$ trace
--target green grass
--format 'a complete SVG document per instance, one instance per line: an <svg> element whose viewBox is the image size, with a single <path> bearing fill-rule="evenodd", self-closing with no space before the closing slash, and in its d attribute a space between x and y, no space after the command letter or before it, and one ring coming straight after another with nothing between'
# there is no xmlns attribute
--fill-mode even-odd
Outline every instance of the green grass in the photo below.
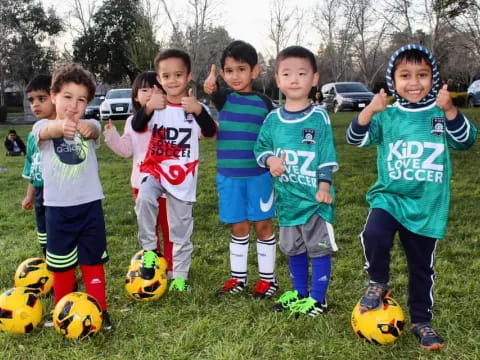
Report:
<svg viewBox="0 0 480 360"><path fill-rule="evenodd" d="M480 197L480 176L478 164L480 145L476 145L467 152L452 152L453 168L451 215L446 238L438 246L436 268L438 274L435 290L434 324L446 341L446 348L434 354L421 349L412 334L406 330L396 343L388 346L377 346L364 343L353 334L350 323L351 311L363 291L366 275L362 269L363 257L357 237L363 226L367 212L365 193L375 180L375 148L357 149L345 143L345 130L353 113L332 114L340 170L335 176L338 203L335 228L337 244L340 248L333 261L333 278L328 293L330 312L318 318L293 320L271 311L272 300L258 302L246 295L227 298L214 297L214 293L229 275L229 227L218 222L215 182L215 142L202 140L198 200L194 207L195 227L193 239L196 245L191 271L192 293L184 295L167 293L156 302L138 303L127 297L123 287L125 273L131 257L137 250L136 222L129 182L131 161L117 157L104 145L98 151L101 178L106 196L104 207L111 260L106 266L109 308L116 328L113 334L101 333L90 339L80 342L67 341L53 330L40 327L24 337L0 333L1 359L294 359L476 359L480 357L480 288L478 284L480 234L477 208ZM36 241L33 212L22 211L21 204L27 184L21 177L23 158L4 157L3 152L0 156L0 167L7 170L0 173L1 200L0 205L0 248L4 254L0 258L0 292L12 286L12 278L18 264L26 258L41 255ZM406 271L405 258L397 243L393 251L392 284L395 298L406 312ZM286 257L277 251L277 269L282 291L291 288ZM252 242L249 263L249 275L252 284L257 278L255 246ZM480 108L464 111L476 124L480 124ZM30 126L16 126L17 132L25 139ZM49 311L52 306L50 298L44 301L44 310ZM115 126L122 127L124 122L116 122Z"/></svg>

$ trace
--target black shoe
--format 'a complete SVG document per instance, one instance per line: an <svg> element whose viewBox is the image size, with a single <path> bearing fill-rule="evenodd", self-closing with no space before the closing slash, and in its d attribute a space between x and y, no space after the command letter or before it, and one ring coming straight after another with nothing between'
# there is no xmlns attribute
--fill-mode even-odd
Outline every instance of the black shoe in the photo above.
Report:
<svg viewBox="0 0 480 360"><path fill-rule="evenodd" d="M103 311L102 313L103 323L102 321L102 326L104 330L109 331L113 330L113 326L111 321L110 318L108 311Z"/></svg>
<svg viewBox="0 0 480 360"><path fill-rule="evenodd" d="M412 331L419 341L422 348L429 350L437 350L445 346L444 342L440 335L433 329L430 322L425 322L423 323L417 323L412 325Z"/></svg>

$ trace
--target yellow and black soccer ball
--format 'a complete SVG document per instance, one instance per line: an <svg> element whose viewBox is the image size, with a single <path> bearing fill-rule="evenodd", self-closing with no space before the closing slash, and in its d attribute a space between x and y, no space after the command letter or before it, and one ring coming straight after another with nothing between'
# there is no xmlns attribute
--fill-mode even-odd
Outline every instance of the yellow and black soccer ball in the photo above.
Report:
<svg viewBox="0 0 480 360"><path fill-rule="evenodd" d="M103 319L102 312L100 305L96 299L90 295L82 292L73 292L63 297L57 304L54 309L53 316L53 322L56 330L68 339L81 340L98 332L101 328Z"/></svg>
<svg viewBox="0 0 480 360"><path fill-rule="evenodd" d="M41 296L47 294L51 291L53 284L53 275L47 268L47 264L43 258L29 258L21 263L17 269L14 278L14 283L15 287L25 287L31 289Z"/></svg>
<svg viewBox="0 0 480 360"><path fill-rule="evenodd" d="M154 276L152 279L143 279L140 274L139 271L143 258L143 251L138 251L132 258L126 275L125 284L125 288L129 296L138 301L150 301L158 299L166 292L167 286L167 262L164 257L159 257Z"/></svg>
<svg viewBox="0 0 480 360"><path fill-rule="evenodd" d="M387 344L396 341L401 334L405 324L405 316L399 304L392 297L385 297L382 306L377 309L373 309L362 313L360 311L360 301L356 304L352 312L351 319L351 323L354 331L357 336L371 343L380 344Z"/></svg>
<svg viewBox="0 0 480 360"><path fill-rule="evenodd" d="M0 295L0 330L3 331L15 334L22 334L31 332L40 322L42 318L42 304L37 294L30 289L23 287L18 287L12 288Z"/></svg>

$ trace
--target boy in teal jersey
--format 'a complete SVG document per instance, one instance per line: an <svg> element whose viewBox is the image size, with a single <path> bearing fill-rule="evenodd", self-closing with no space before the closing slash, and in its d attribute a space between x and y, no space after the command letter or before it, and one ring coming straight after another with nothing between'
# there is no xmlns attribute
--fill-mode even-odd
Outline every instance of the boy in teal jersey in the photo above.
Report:
<svg viewBox="0 0 480 360"><path fill-rule="evenodd" d="M210 76L205 80L204 89L206 93L212 95L212 99L219 113L218 119L219 127L217 135L217 184L219 199L219 217L222 222L231 224L230 256L231 277L216 294L220 295L241 293L245 290L247 282L247 264L249 241L250 223L253 223L257 238L257 252L259 275L260 279L255 285L253 292L255 298L260 299L271 296L279 287L274 272L275 267L276 243L271 219L274 215L272 178L266 169L259 167L255 159L253 148L264 119L273 107L271 100L264 95L253 91L252 83L259 73L258 58L257 53L253 46L243 41L234 41L223 51L221 59L221 75L231 89L219 89L216 80L216 65L212 65Z"/></svg>
<svg viewBox="0 0 480 360"><path fill-rule="evenodd" d="M378 180L367 194L370 211L360 238L366 260L365 267L370 277L370 282L360 301L361 312L381 306L383 298L390 293L389 278L390 250L393 245L394 236L397 231L406 254L409 276L409 297L408 302L413 331L424 349L435 350L444 347L444 341L431 326L433 299L432 291L435 275L433 263L437 240L444 237L448 217L450 193L451 165L448 148L467 150L476 140L477 129L453 104L446 84L440 89L440 78L435 59L427 48L417 45L406 45L395 52L391 57L386 74L387 84L396 101L392 107L387 107L387 96L383 89L375 96L370 104L352 122L347 131L347 142L360 147L376 144Z"/></svg>
<svg viewBox="0 0 480 360"><path fill-rule="evenodd" d="M315 317L327 310L326 293L330 279L331 267L331 254L337 250L332 225L334 218L334 189L332 183L332 175L338 168L331 124L328 114L322 109L310 103L309 94L312 88L318 84L319 76L314 55L308 50L299 46L293 46L280 51L276 61L276 83L286 97L285 105L271 112L266 119L254 148L256 158L260 166L268 168L275 179L275 201L278 213L280 229L280 248L289 258L289 265L294 290L285 292L278 300L274 307L276 311L290 310L291 314ZM310 289L308 285L309 269L309 256L312 264L311 284Z"/></svg>
<svg viewBox="0 0 480 360"><path fill-rule="evenodd" d="M25 163L22 176L29 180L26 195L22 202L22 209L29 210L35 209L37 236L40 246L45 256L47 237L46 228L45 209L43 202L43 179L41 171L40 153L32 132L30 132L27 139L27 147ZM50 93L51 75L38 75L31 80L26 88L27 97L30 104L31 111L38 120L43 119L55 120L56 114L55 107L51 100Z"/></svg>

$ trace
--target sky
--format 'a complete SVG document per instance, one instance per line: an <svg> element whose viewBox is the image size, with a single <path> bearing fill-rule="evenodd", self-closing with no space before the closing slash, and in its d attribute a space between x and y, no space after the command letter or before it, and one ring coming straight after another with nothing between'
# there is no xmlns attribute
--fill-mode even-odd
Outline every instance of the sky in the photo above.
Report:
<svg viewBox="0 0 480 360"><path fill-rule="evenodd" d="M270 0L220 0L222 6L219 10L218 25L223 25L227 30L232 38L246 41L250 43L260 52L264 54L269 54L273 48L273 43L268 39L268 34L270 11ZM39 0L47 7L53 6L58 15L65 17L69 10L72 6L73 0ZM311 45L315 43L314 34L310 31L305 34L305 44L301 44L313 50L317 50ZM295 4L309 10L317 1L315 0L297 0ZM175 4L175 7L179 8L187 3L187 0L168 0L166 4ZM64 42L71 42L72 35L64 34ZM287 3L292 3L291 0L286 0ZM307 26L307 29L312 27Z"/></svg>

